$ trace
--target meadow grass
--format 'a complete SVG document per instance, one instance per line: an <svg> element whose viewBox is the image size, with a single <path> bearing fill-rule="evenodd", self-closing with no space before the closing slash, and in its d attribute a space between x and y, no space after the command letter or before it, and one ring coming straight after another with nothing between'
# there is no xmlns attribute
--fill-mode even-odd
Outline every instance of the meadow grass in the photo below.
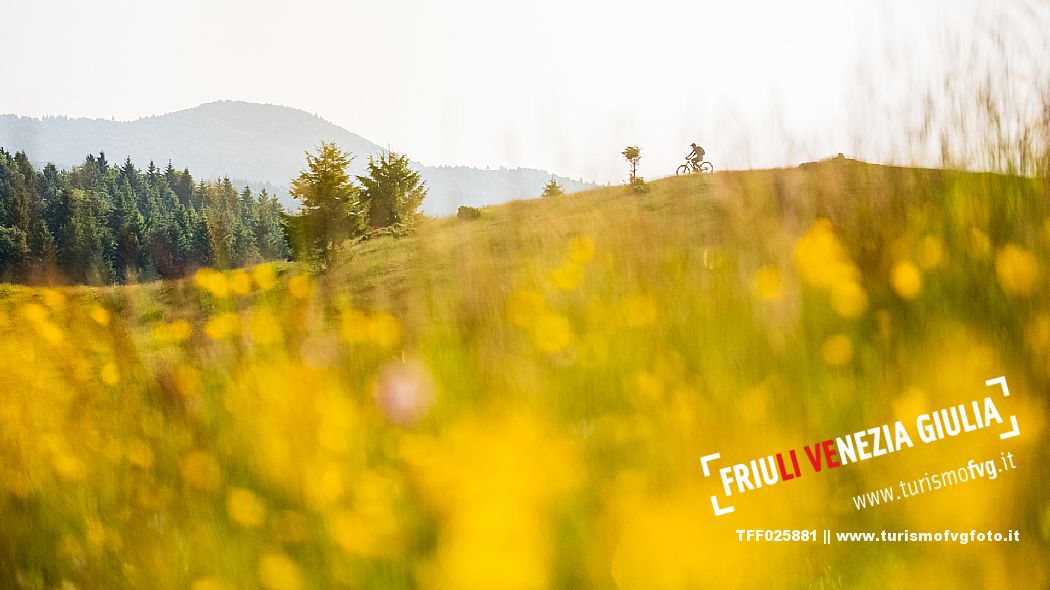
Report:
<svg viewBox="0 0 1050 590"><path fill-rule="evenodd" d="M644 197L619 187L485 208L480 220L426 219L411 236L347 244L338 265L320 277L291 262L217 273L206 269L182 281L104 288L0 287L0 586L18 588L446 588L456 590L571 588L988 588L1046 584L1050 538L1046 422L1050 375L1050 316L1044 284L1050 265L1049 191L1044 181L1012 176L884 167L838 160L791 168L660 179ZM732 516L714 518L709 499L721 485L702 476L698 457L713 452L740 462L985 396L984 379L1007 375L1023 435L1006 442L986 430L742 496ZM1003 546L740 544L735 529L938 530L1020 528L1025 543ZM1020 468L1002 478L857 512L850 496L974 459L996 458L1003 449L1015 453Z"/></svg>

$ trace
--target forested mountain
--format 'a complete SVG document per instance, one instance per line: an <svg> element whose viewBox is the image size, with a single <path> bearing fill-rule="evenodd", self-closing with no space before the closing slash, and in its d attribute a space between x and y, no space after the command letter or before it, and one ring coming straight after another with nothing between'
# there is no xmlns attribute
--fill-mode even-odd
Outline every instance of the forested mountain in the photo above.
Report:
<svg viewBox="0 0 1050 590"><path fill-rule="evenodd" d="M105 154L91 155L66 172L51 163L38 170L24 152L11 153L0 148L0 281L62 280L79 283L104 284L182 276L200 266L232 267L287 256L288 251L281 225L282 206L273 194L263 191L256 195L248 188L239 191L228 178L212 183L194 180L188 169L178 170L169 162L163 171L151 161L145 170L139 170L128 157L121 165L110 164Z"/></svg>
<svg viewBox="0 0 1050 590"><path fill-rule="evenodd" d="M220 101L168 114L127 122L59 117L39 119L6 115L0 116L0 146L11 152L26 151L37 167L53 162L62 169L79 162L84 154L103 151L116 159L131 154L140 166L149 161L166 162L169 158L191 169L201 178L218 178L226 175L254 184L270 183L283 189L276 194L289 207L293 206L284 189L304 164L304 152L316 147L320 141L335 142L354 156L350 171L354 175L365 173L369 155L377 155L384 151L382 147L321 118L298 109L242 102ZM430 189L422 212L434 215L450 214L460 205L479 206L538 196L552 176L549 172L527 169L504 169L486 170L464 167L436 167L413 163ZM558 176L557 180L569 193L592 185Z"/></svg>

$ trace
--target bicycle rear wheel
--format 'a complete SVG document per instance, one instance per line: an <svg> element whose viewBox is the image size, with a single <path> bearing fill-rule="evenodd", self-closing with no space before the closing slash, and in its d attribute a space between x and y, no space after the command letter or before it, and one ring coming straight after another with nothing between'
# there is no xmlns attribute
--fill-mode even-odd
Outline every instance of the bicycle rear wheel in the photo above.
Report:
<svg viewBox="0 0 1050 590"><path fill-rule="evenodd" d="M680 175L689 174L691 171L688 165L687 164L683 164L678 167L676 171L676 175Z"/></svg>
<svg viewBox="0 0 1050 590"><path fill-rule="evenodd" d="M700 171L704 173L712 173L714 170L713 164L707 161L705 161L700 164Z"/></svg>

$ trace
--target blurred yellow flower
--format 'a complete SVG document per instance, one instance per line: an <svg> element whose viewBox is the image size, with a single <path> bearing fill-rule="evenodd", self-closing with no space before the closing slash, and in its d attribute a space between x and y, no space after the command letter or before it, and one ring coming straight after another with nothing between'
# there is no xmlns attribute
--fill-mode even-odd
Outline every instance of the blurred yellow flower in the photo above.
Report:
<svg viewBox="0 0 1050 590"><path fill-rule="evenodd" d="M184 397L192 397L197 395L200 390L200 384L199 371L191 366L183 365L177 365L173 371L173 383L177 392Z"/></svg>
<svg viewBox="0 0 1050 590"><path fill-rule="evenodd" d="M351 307L348 307L342 311L339 327L340 334L345 342L352 344L366 342L370 342L384 349L393 349L401 343L402 333L401 324L395 316L385 312L379 312L371 316Z"/></svg>
<svg viewBox="0 0 1050 590"><path fill-rule="evenodd" d="M658 401L663 396L663 381L656 375L647 371L640 371L635 375L634 382L634 389L640 399L650 402Z"/></svg>
<svg viewBox="0 0 1050 590"><path fill-rule="evenodd" d="M1038 262L1035 256L1027 250L1012 244L1008 244L997 252L995 263L996 272L1000 283L1005 291L1019 295L1028 295L1035 289L1040 272Z"/></svg>
<svg viewBox="0 0 1050 590"><path fill-rule="evenodd" d="M111 317L110 311L99 305L93 305L89 308L88 315L93 321L99 325L104 327L109 325Z"/></svg>
<svg viewBox="0 0 1050 590"><path fill-rule="evenodd" d="M944 261L944 250L942 242L937 238L930 236L925 236L919 243L917 255L917 260L919 265L922 269L929 270L940 267Z"/></svg>
<svg viewBox="0 0 1050 590"><path fill-rule="evenodd" d="M263 587L269 590L300 590L302 586L302 577L298 566L286 555L282 553L270 553L263 556L259 562L258 575Z"/></svg>
<svg viewBox="0 0 1050 590"><path fill-rule="evenodd" d="M753 281L753 288L755 295L759 300L766 301L777 301L781 299L783 294L783 283L780 271L778 267L774 265L766 265L756 271Z"/></svg>
<svg viewBox="0 0 1050 590"><path fill-rule="evenodd" d="M68 452L63 450L56 453L53 459L53 466L57 474L64 479L75 481L80 481L85 479L87 474L87 467L79 458Z"/></svg>
<svg viewBox="0 0 1050 590"><path fill-rule="evenodd" d="M101 367L100 374L100 378L106 385L115 386L120 382L120 373L119 368L115 362L110 361L106 363Z"/></svg>
<svg viewBox="0 0 1050 590"><path fill-rule="evenodd" d="M228 279L230 288L235 294L242 296L250 294L252 290L252 280L247 271L239 269L230 273L230 275Z"/></svg>
<svg viewBox="0 0 1050 590"><path fill-rule="evenodd" d="M46 321L49 313L45 307L37 303L28 303L23 305L20 310L23 317L31 323L38 323Z"/></svg>
<svg viewBox="0 0 1050 590"><path fill-rule="evenodd" d="M401 454L415 472L424 497L440 515L437 550L433 565L435 579L427 581L426 587L453 590L540 590L551 586L550 573L554 549L551 543L550 512L553 506L579 485L582 471L574 445L542 428L527 415L517 413L466 421L446 430L440 439L413 437L404 440Z"/></svg>
<svg viewBox="0 0 1050 590"><path fill-rule="evenodd" d="M913 299L919 295L922 287L922 273L913 263L906 261L902 261L895 264L892 269L890 279L892 287L899 296L905 299Z"/></svg>
<svg viewBox="0 0 1050 590"><path fill-rule="evenodd" d="M178 343L187 340L192 334L192 326L185 320L176 320L169 323L161 323L154 327L153 332L155 340L162 343Z"/></svg>
<svg viewBox="0 0 1050 590"><path fill-rule="evenodd" d="M370 324L367 315L360 311L352 308L347 308L341 313L340 333L345 342L353 344L367 341L370 337Z"/></svg>
<svg viewBox="0 0 1050 590"><path fill-rule="evenodd" d="M620 491L617 499L625 504L631 501L631 508L622 507L622 527L612 540L609 571L616 583L616 587L623 590L686 590L707 588L754 587L769 588L765 584L754 586L740 583L746 577L746 565L734 568L718 567L727 560L726 553L739 551L734 547L713 540L703 527L697 527L695 523L710 519L710 504L698 493L689 494L675 493L659 499L634 498L638 491ZM743 564L748 561L733 554L728 560ZM734 570L727 574L721 570Z"/></svg>
<svg viewBox="0 0 1050 590"><path fill-rule="evenodd" d="M569 246L569 259L573 262L579 264L585 264L593 260L596 249L594 240L588 236L579 236L570 241Z"/></svg>
<svg viewBox="0 0 1050 590"><path fill-rule="evenodd" d="M85 539L93 551L97 553L102 549L110 535L105 526L98 520L94 518L89 518L85 523Z"/></svg>
<svg viewBox="0 0 1050 590"><path fill-rule="evenodd" d="M126 450L126 455L130 464L143 469L148 469L154 464L154 453L148 444L140 439L136 438L129 441Z"/></svg>
<svg viewBox="0 0 1050 590"><path fill-rule="evenodd" d="M55 289L44 289L42 292L42 297L46 306L55 311L60 311L64 309L66 304L66 297L62 292Z"/></svg>
<svg viewBox="0 0 1050 590"><path fill-rule="evenodd" d="M583 267L576 263L571 261L567 261L549 272L549 277L552 283L559 289L565 291L569 291L574 290L579 287L583 279Z"/></svg>
<svg viewBox="0 0 1050 590"><path fill-rule="evenodd" d="M250 490L237 487L232 487L227 490L226 503L227 511L232 521L242 526L251 528L260 526L264 522L266 515L266 507L262 500Z"/></svg>
<svg viewBox="0 0 1050 590"><path fill-rule="evenodd" d="M236 314L225 312L211 318L206 324L204 330L206 335L213 340L222 340L233 336L239 328L240 322L239 318Z"/></svg>
<svg viewBox="0 0 1050 590"><path fill-rule="evenodd" d="M275 286L277 282L277 274L273 263L264 263L252 267L252 275L255 282L259 289L264 291L269 290Z"/></svg>
<svg viewBox="0 0 1050 590"><path fill-rule="evenodd" d="M298 299L306 299L310 294L312 286L308 276L304 274L300 274L292 277L288 282L288 290L291 295Z"/></svg>
<svg viewBox="0 0 1050 590"><path fill-rule="evenodd" d="M394 482L369 472L362 475L357 482L354 494L354 509L338 511L330 516L327 523L332 538L343 551L350 555L369 559L394 557L400 553L404 544L404 534L393 503L400 495Z"/></svg>
<svg viewBox="0 0 1050 590"><path fill-rule="evenodd" d="M305 493L308 503L316 509L327 509L342 501L346 494L347 486L343 468L337 463L330 461L314 469L309 477L310 484Z"/></svg>
<svg viewBox="0 0 1050 590"><path fill-rule="evenodd" d="M1025 332L1026 340L1030 348L1037 352L1045 352L1050 350L1050 315L1042 314L1031 320Z"/></svg>
<svg viewBox="0 0 1050 590"><path fill-rule="evenodd" d="M622 309L627 326L640 327L652 325L657 320L657 307L652 298L647 295L638 294L630 297L623 303Z"/></svg>
<svg viewBox="0 0 1050 590"><path fill-rule="evenodd" d="M314 405L319 416L319 422L316 426L316 438L321 448L336 455L343 455L350 451L352 447L351 434L359 427L357 410L353 402L345 396L338 393L326 393L317 397Z"/></svg>
<svg viewBox="0 0 1050 590"><path fill-rule="evenodd" d="M209 268L201 268L195 273L194 282L198 287L216 297L221 299L226 297L229 293L229 285L225 275L222 273Z"/></svg>
<svg viewBox="0 0 1050 590"><path fill-rule="evenodd" d="M859 317L866 311L868 303L867 293L859 283L850 280L835 283L831 288L830 292L832 309L841 317L850 319Z"/></svg>
<svg viewBox="0 0 1050 590"><path fill-rule="evenodd" d="M49 321L43 321L37 325L37 329L40 336L51 345L56 346L60 344L64 341L64 335L61 329L53 323Z"/></svg>
<svg viewBox="0 0 1050 590"><path fill-rule="evenodd" d="M895 419L907 422L912 421L920 414L929 411L930 403L925 392L921 389L913 386L908 388L901 394L896 397L892 400L893 414Z"/></svg>
<svg viewBox="0 0 1050 590"><path fill-rule="evenodd" d="M401 337L401 325L395 317L387 313L376 313L369 321L369 336L373 343L384 349L390 349L395 347L400 343Z"/></svg>
<svg viewBox="0 0 1050 590"><path fill-rule="evenodd" d="M185 455L180 462L180 471L184 480L190 487L208 491L214 491L218 489L221 478L220 466L212 455L204 451L194 451Z"/></svg>
<svg viewBox="0 0 1050 590"><path fill-rule="evenodd" d="M521 290L514 293L509 299L507 305L507 313L508 319L513 325L524 328L530 327L542 313L546 312L548 307L543 295L536 291L530 290Z"/></svg>
<svg viewBox="0 0 1050 590"><path fill-rule="evenodd" d="M822 348L822 355L824 360L828 365L836 367L844 365L848 363L852 360L854 353L854 348L851 340L848 336L841 334L835 334L826 339Z"/></svg>
<svg viewBox="0 0 1050 590"><path fill-rule="evenodd" d="M565 316L552 312L541 314L532 327L532 338L537 347L544 352L555 353L563 351L573 343L574 335L570 322Z"/></svg>
<svg viewBox="0 0 1050 590"><path fill-rule="evenodd" d="M794 253L795 262L802 280L808 284L821 288L829 288L838 282L856 280L859 274L841 243L835 234L830 220L822 218L815 221L812 227L797 242Z"/></svg>
<svg viewBox="0 0 1050 590"><path fill-rule="evenodd" d="M282 336L282 329L278 320L270 313L262 309L258 309L251 317L249 321L249 334L253 342L263 345L272 344L281 340Z"/></svg>

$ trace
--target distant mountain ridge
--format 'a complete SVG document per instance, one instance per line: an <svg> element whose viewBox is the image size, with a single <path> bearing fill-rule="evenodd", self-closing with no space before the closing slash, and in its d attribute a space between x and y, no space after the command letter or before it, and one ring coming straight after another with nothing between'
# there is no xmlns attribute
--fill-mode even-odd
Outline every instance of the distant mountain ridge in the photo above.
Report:
<svg viewBox="0 0 1050 590"><path fill-rule="evenodd" d="M179 111L130 121L58 117L34 118L0 114L0 146L10 151L25 150L37 165L50 162L66 169L82 162L86 154L105 151L110 161L122 161L127 155L142 168L151 160L162 168L170 159L178 169L187 167L205 180L226 176L254 185L272 185L283 189L305 164L304 151L315 148L320 141L334 141L356 157L350 166L352 174L364 174L369 156L386 151L381 146L311 113L289 107L236 101L218 101ZM430 166L414 163L431 189L422 210L435 216L453 213L459 205L481 206L537 196L553 175L570 192L595 186L531 168L486 170L459 166ZM293 203L285 193L278 196L288 204Z"/></svg>

